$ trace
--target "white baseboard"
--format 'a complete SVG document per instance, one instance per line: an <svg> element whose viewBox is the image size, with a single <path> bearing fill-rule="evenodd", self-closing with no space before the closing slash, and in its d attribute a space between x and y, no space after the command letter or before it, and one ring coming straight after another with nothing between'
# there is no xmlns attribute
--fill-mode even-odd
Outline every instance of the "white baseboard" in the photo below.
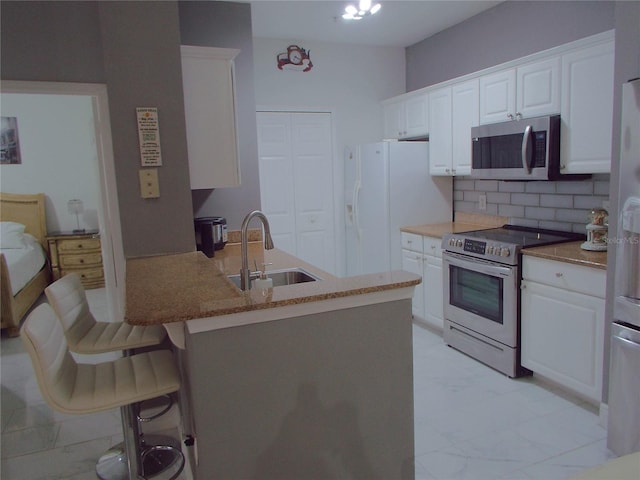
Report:
<svg viewBox="0 0 640 480"><path fill-rule="evenodd" d="M602 403L600 403L599 414L599 423L604 429L608 429L608 404Z"/></svg>

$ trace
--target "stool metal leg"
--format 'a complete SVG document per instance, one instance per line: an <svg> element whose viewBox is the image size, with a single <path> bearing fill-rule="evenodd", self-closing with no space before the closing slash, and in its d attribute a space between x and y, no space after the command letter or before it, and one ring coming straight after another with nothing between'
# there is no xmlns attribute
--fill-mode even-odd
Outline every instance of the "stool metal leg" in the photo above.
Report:
<svg viewBox="0 0 640 480"><path fill-rule="evenodd" d="M96 473L101 480L128 480L141 478L140 458L139 427L137 419L136 407L134 404L121 407L121 419L123 430L124 442L116 445L103 454L96 465Z"/></svg>

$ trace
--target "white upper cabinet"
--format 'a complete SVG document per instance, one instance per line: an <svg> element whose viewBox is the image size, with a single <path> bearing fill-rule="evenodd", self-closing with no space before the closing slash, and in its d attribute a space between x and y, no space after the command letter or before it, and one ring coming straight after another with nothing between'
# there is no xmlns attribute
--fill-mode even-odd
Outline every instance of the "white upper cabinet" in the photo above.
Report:
<svg viewBox="0 0 640 480"><path fill-rule="evenodd" d="M384 104L383 108L384 114L384 137L390 139L422 138L428 136L428 94L413 94L399 98Z"/></svg>
<svg viewBox="0 0 640 480"><path fill-rule="evenodd" d="M517 68L516 97L516 116L519 112L523 117L533 117L551 114L556 114L560 112L560 94L561 90L560 75L560 56L546 60L532 63Z"/></svg>
<svg viewBox="0 0 640 480"><path fill-rule="evenodd" d="M444 88L432 91L429 95L429 123L430 127L429 142L429 151L430 175L453 175L452 156L452 94L451 87Z"/></svg>
<svg viewBox="0 0 640 480"><path fill-rule="evenodd" d="M430 128L429 143L430 175L453 176L469 175L471 168L471 127L478 125L479 117L479 82L478 78L429 92L429 122Z"/></svg>
<svg viewBox="0 0 640 480"><path fill-rule="evenodd" d="M452 90L452 166L455 175L469 175L471 172L471 150L472 146L471 137L471 128L479 125L479 81L477 78L468 81L453 85Z"/></svg>
<svg viewBox="0 0 640 480"><path fill-rule="evenodd" d="M456 78L384 101L385 138L402 140L429 136L430 175L450 176L469 175L471 171L471 127L480 125L541 116L561 114L561 174L610 173L613 109L614 53L614 31L608 31L484 70Z"/></svg>
<svg viewBox="0 0 640 480"><path fill-rule="evenodd" d="M515 114L515 85L516 73L515 69L510 69L498 72L480 77L480 96L479 100L480 112L480 123L483 124L501 122L514 118Z"/></svg>
<svg viewBox="0 0 640 480"><path fill-rule="evenodd" d="M181 46L182 71L187 141L191 189L206 189L222 187L235 187L240 185L240 173L239 169L234 77L234 64L233 60L241 50L209 47Z"/></svg>
<svg viewBox="0 0 640 480"><path fill-rule="evenodd" d="M556 114L560 112L560 57L549 58L480 77L480 124L493 123L551 114Z"/></svg>
<svg viewBox="0 0 640 480"><path fill-rule="evenodd" d="M613 107L614 55L614 41L562 55L562 66L561 153L561 174L589 173L610 173L611 157Z"/></svg>

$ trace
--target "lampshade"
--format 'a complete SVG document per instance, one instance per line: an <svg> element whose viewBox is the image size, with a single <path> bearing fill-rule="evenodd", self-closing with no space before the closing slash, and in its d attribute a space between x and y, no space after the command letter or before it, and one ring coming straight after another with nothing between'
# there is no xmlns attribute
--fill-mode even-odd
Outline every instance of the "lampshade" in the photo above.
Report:
<svg viewBox="0 0 640 480"><path fill-rule="evenodd" d="M78 199L70 199L67 204L68 208L68 213L73 214L79 214L83 212L83 204L82 200Z"/></svg>

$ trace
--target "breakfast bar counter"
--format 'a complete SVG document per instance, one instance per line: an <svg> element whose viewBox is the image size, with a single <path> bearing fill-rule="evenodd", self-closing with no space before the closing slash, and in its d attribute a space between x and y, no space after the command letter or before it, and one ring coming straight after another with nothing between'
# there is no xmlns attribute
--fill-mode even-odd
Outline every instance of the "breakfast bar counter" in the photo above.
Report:
<svg viewBox="0 0 640 480"><path fill-rule="evenodd" d="M210 258L199 252L129 259L127 263L126 290L127 294L126 321L137 325L164 324L171 338L183 381L180 393L181 436L194 439L184 449L194 478L203 480L261 478L347 478L414 479L414 441L412 323L411 305L414 287L420 283L420 276L402 271L338 278L277 249L265 251L260 243L249 242L248 262L252 267L267 264L267 271L301 268L321 280L246 291L239 290L226 276L239 273L241 265L240 244L229 244Z"/></svg>
<svg viewBox="0 0 640 480"><path fill-rule="evenodd" d="M226 276L240 272L241 261L239 244L232 244L216 252L214 258L208 258L201 252L135 258L127 260L126 275L126 305L125 322L136 325L146 325L171 323L288 306L414 287L420 283L420 277L407 272L398 271L341 278L336 277L279 250L264 250L260 242L250 242L249 247L250 266L255 261L261 269L263 264L268 264L266 271L290 268L302 268L322 280L289 285L270 289L266 295L261 291L251 290L244 292L237 288Z"/></svg>

